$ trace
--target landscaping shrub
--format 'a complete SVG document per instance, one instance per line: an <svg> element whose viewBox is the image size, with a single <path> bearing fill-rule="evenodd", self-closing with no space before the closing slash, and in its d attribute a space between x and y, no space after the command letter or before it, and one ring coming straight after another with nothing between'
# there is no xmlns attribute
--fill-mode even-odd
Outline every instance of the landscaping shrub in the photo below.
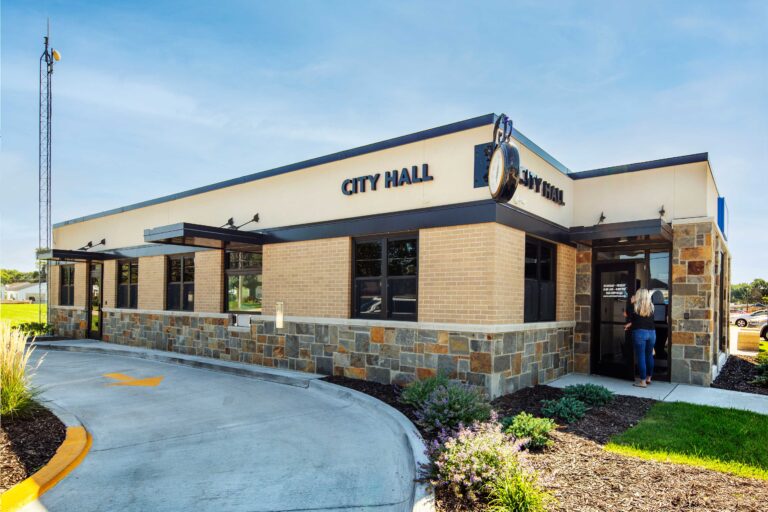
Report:
<svg viewBox="0 0 768 512"><path fill-rule="evenodd" d="M16 328L20 330L25 332L29 336L33 336L51 334L53 333L53 326L50 325L44 322L23 322L16 325Z"/></svg>
<svg viewBox="0 0 768 512"><path fill-rule="evenodd" d="M451 382L445 374L438 374L437 376L431 377L410 383L403 391L400 396L400 402L411 405L417 408L421 407L426 401L435 389L446 386Z"/></svg>
<svg viewBox="0 0 768 512"><path fill-rule="evenodd" d="M601 406L611 402L614 398L614 393L609 390L604 386L592 384L579 384L565 387L564 391L565 396L579 400L585 404L591 406Z"/></svg>
<svg viewBox="0 0 768 512"><path fill-rule="evenodd" d="M768 387L768 352L761 352L757 356L757 370L758 376L750 383L763 387Z"/></svg>
<svg viewBox="0 0 768 512"><path fill-rule="evenodd" d="M465 384L451 382L446 385L437 387L421 405L415 414L417 423L428 431L452 430L460 426L488 420L491 415L491 408L486 395L482 389Z"/></svg>
<svg viewBox="0 0 768 512"><path fill-rule="evenodd" d="M429 446L427 450L431 463L427 470L427 474L435 488L445 488L458 499L475 503L488 497L493 485L501 476L526 470L520 466L519 452L521 445L501 430L501 425L495 421L483 423L476 423L469 427L462 426L453 434L442 433Z"/></svg>
<svg viewBox="0 0 768 512"><path fill-rule="evenodd" d="M27 370L27 363L34 349L26 347L27 333L17 328L12 328L8 322L0 322L0 416L13 416L22 415L32 410L37 405L34 401L37 391L30 385Z"/></svg>
<svg viewBox="0 0 768 512"><path fill-rule="evenodd" d="M548 418L538 418L525 412L522 412L513 417L504 417L501 422L504 432L512 435L518 439L527 439L525 446L530 449L539 449L549 446L552 442L549 434L555 427L554 421Z"/></svg>
<svg viewBox="0 0 768 512"><path fill-rule="evenodd" d="M539 486L534 474L523 471L518 471L503 474L490 486L489 499L489 512L546 512L548 504L554 501L553 497Z"/></svg>
<svg viewBox="0 0 768 512"><path fill-rule="evenodd" d="M557 400L542 400L542 412L545 416L561 420L567 423L571 423L580 419L585 415L587 409L584 403L577 399L565 396Z"/></svg>

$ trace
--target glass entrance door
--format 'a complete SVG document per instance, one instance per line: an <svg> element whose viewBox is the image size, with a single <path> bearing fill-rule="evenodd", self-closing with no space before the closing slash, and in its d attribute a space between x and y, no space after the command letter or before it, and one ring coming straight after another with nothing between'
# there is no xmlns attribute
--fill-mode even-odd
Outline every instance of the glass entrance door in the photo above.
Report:
<svg viewBox="0 0 768 512"><path fill-rule="evenodd" d="M631 339L624 327L627 322L625 313L629 299L635 292L635 263L614 263L612 264L598 264L595 268L595 286L593 304L595 311L593 335L595 340L592 352L592 363L593 373L632 380L634 360Z"/></svg>
<svg viewBox="0 0 768 512"><path fill-rule="evenodd" d="M88 265L90 269L89 274L88 309L88 338L95 339L101 339L102 331L102 293L103 271L103 263L92 262Z"/></svg>

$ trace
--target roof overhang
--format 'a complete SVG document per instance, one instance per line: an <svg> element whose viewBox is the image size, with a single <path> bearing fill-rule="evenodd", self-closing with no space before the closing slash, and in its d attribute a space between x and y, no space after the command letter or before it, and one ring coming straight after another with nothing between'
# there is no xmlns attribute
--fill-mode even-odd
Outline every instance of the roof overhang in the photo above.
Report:
<svg viewBox="0 0 768 512"><path fill-rule="evenodd" d="M188 223L183 222L175 224L148 229L144 230L144 238L145 242L217 249L251 250L256 249L264 243L265 235L260 233Z"/></svg>
<svg viewBox="0 0 768 512"><path fill-rule="evenodd" d="M57 261L83 262L92 261L102 261L117 258L117 255L104 252L91 252L80 250L51 249L37 253L38 260Z"/></svg>
<svg viewBox="0 0 768 512"><path fill-rule="evenodd" d="M666 241L672 241L672 227L660 218L645 220L574 227L570 229L569 241L590 244L600 241L619 241L625 239L640 239Z"/></svg>

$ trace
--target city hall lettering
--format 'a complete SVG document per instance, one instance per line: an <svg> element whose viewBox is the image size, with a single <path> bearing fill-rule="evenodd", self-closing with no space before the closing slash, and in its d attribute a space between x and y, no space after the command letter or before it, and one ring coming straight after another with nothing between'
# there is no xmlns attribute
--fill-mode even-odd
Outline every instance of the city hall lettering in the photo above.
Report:
<svg viewBox="0 0 768 512"><path fill-rule="evenodd" d="M565 205L563 190L542 179L528 169L522 169L520 175L521 173L520 185L540 193L543 197L552 201L559 205Z"/></svg>
<svg viewBox="0 0 768 512"><path fill-rule="evenodd" d="M424 163L421 167L415 165L410 168L403 168L399 171L395 170L384 172L383 184L384 188L391 188L431 181L435 178L429 174L428 164ZM382 180L381 172L372 175L368 175L345 179L342 183L341 188L342 193L347 196L368 191L376 191Z"/></svg>

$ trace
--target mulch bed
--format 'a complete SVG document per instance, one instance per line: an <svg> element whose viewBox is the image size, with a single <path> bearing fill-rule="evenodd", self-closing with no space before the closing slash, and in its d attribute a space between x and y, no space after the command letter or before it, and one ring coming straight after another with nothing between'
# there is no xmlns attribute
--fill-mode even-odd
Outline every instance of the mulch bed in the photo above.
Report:
<svg viewBox="0 0 768 512"><path fill-rule="evenodd" d="M57 417L45 408L40 407L28 416L21 418L2 418L0 425L0 492L4 491L33 474L50 460L64 440L66 433L66 427Z"/></svg>
<svg viewBox="0 0 768 512"><path fill-rule="evenodd" d="M553 446L541 452L527 452L528 462L539 474L541 483L556 497L557 503L552 510L573 512L621 511L642 512L680 511L715 512L763 512L768 509L768 485L766 481L739 477L695 467L637 459L605 451L602 446L614 435L626 430L642 419L656 401L619 395L611 404L589 410L584 418L553 433ZM563 390L546 386L536 386L494 399L492 404L500 416L513 415L523 411L540 416L542 399L556 399L563 395ZM398 403L399 387L329 376L328 381L369 394L400 410L413 421L413 409ZM437 511L444 512L484 511L484 506L471 508L438 491L436 498Z"/></svg>
<svg viewBox="0 0 768 512"><path fill-rule="evenodd" d="M739 355L730 355L723 368L711 386L717 388L766 395L768 395L768 388L749 383L757 377L757 361L755 357Z"/></svg>

